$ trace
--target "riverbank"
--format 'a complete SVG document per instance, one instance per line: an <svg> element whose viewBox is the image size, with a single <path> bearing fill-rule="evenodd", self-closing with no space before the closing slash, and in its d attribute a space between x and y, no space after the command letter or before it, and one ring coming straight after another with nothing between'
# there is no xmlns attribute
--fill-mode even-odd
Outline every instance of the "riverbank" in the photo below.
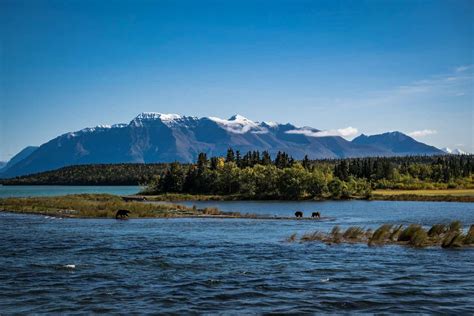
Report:
<svg viewBox="0 0 474 316"><path fill-rule="evenodd" d="M175 204L147 203L136 201L132 201L126 202L119 196L108 194L76 194L72 195L49 197L28 197L0 198L0 211L44 215L56 217L81 218L114 218L118 209L130 210L129 218L162 218L185 217L242 217L251 215L242 215L236 212L222 212L215 208L207 208L199 209Z"/></svg>
<svg viewBox="0 0 474 316"><path fill-rule="evenodd" d="M474 189L443 189L439 190L376 190L372 192L370 199L373 200L400 201L424 201L457 202L474 202Z"/></svg>
<svg viewBox="0 0 474 316"><path fill-rule="evenodd" d="M338 199L341 200L375 200L398 201L411 201L456 202L474 202L474 189L446 189L442 190L376 190L372 192L370 196L366 197L359 196L355 196L345 199ZM168 194L154 195L138 195L144 197L149 201L165 201L169 202L192 201L238 201L249 200L241 195L209 195L169 193ZM300 201L311 201L318 200L322 201L335 200L329 196L320 199L308 198L301 198Z"/></svg>

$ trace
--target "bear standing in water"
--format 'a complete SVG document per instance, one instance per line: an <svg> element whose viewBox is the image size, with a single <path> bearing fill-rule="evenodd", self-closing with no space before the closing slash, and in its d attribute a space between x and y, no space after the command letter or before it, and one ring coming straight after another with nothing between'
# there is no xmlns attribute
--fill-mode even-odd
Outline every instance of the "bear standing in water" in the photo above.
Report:
<svg viewBox="0 0 474 316"><path fill-rule="evenodd" d="M321 217L320 216L320 212L313 212L312 214L312 218L315 218L320 219Z"/></svg>
<svg viewBox="0 0 474 316"><path fill-rule="evenodd" d="M297 211L296 210L295 215L297 218L302 218L303 216L303 212L299 211Z"/></svg>

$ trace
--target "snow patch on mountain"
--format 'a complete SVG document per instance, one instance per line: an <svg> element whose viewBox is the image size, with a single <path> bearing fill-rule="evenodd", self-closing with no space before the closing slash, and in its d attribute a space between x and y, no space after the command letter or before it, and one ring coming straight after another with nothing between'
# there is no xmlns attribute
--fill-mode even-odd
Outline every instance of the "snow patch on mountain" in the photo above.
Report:
<svg viewBox="0 0 474 316"><path fill-rule="evenodd" d="M155 112L143 112L133 119L130 124L132 126L139 127L143 126L143 122L150 121L160 120L164 124L169 127L180 125L180 126L187 127L185 126L199 119L193 116L184 116L177 114L167 114Z"/></svg>
<svg viewBox="0 0 474 316"><path fill-rule="evenodd" d="M445 147L440 150L444 151L446 153L456 155L464 155L468 153L460 149L450 149L449 147Z"/></svg>
<svg viewBox="0 0 474 316"><path fill-rule="evenodd" d="M258 123L248 119L238 114L231 117L227 120L216 117L209 117L209 119L215 122L223 128L228 131L232 133L240 134L244 134L250 132L256 134L261 134L268 133L268 129Z"/></svg>
<svg viewBox="0 0 474 316"><path fill-rule="evenodd" d="M330 130L326 130L322 131L309 127L304 127L291 130L285 132L285 133L290 134L301 134L310 137L323 137L334 136L349 137L354 136L358 133L358 129L348 126L350 127L345 128Z"/></svg>

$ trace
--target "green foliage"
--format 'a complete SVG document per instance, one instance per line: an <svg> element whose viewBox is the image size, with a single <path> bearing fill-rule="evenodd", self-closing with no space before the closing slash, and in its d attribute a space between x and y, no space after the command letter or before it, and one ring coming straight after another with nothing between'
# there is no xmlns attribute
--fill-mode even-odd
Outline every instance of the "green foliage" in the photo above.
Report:
<svg viewBox="0 0 474 316"><path fill-rule="evenodd" d="M416 232L423 228L419 225L415 224L412 224L409 226L401 232L398 238L398 241L408 242L412 239Z"/></svg>
<svg viewBox="0 0 474 316"><path fill-rule="evenodd" d="M432 226L428 232L428 236L431 237L436 237L441 235L445 233L447 230L446 226L443 224L436 224Z"/></svg>
<svg viewBox="0 0 474 316"><path fill-rule="evenodd" d="M0 210L30 213L35 213L56 216L79 217L103 217L114 218L118 209L126 209L131 211L130 217L171 217L191 215L199 215L203 213L194 209L180 205L166 204L156 204L136 202L125 202L118 196L106 194L79 194L75 195L71 195L52 197L5 198L0 199Z"/></svg>
<svg viewBox="0 0 474 316"><path fill-rule="evenodd" d="M426 231L424 229L420 228L421 229L418 229L414 232L409 241L409 244L416 247L421 247L425 245L427 241L428 236Z"/></svg>
<svg viewBox="0 0 474 316"><path fill-rule="evenodd" d="M459 222L454 222L449 225L445 225L437 224L430 228L429 233L419 225L412 224L403 230L403 225L394 226L389 224L385 224L376 229L373 233L371 229L365 231L359 227L349 227L345 232L341 232L340 226L335 226L329 233L315 232L309 232L304 234L300 239L302 242L319 241L329 244L336 243L358 243L367 242L369 246L376 245L396 244L416 247L439 246L446 248L452 248L469 247L474 245L474 225L471 226L467 234L463 235L461 230L448 231L444 227L451 226L458 227ZM292 240L297 239L294 233Z"/></svg>
<svg viewBox="0 0 474 316"><path fill-rule="evenodd" d="M92 165L79 165L66 167L55 170L9 179L0 180L1 184L22 185L137 185L146 184L151 185L159 181L156 176L163 173L167 168L168 164L96 164Z"/></svg>
<svg viewBox="0 0 474 316"><path fill-rule="evenodd" d="M343 238L351 240L357 240L363 237L365 233L365 232L362 228L355 226L351 226L353 227L349 227L343 234Z"/></svg>
<svg viewBox="0 0 474 316"><path fill-rule="evenodd" d="M454 221L449 225L448 230L449 232L458 233L460 233L462 229L462 223L459 221Z"/></svg>
<svg viewBox="0 0 474 316"><path fill-rule="evenodd" d="M329 199L370 198L373 189L421 189L474 188L474 155L467 155L400 157L381 157L328 160L310 160L306 155L300 163L284 152L278 152L273 161L269 152L250 151L244 154L229 148L225 157L210 157L205 153L199 153L195 164L184 164L176 162L167 164L136 164L84 165L67 167L52 171L0 181L5 184L108 185L127 185L148 184L143 194L164 194L223 195L251 199Z"/></svg>
<svg viewBox="0 0 474 316"><path fill-rule="evenodd" d="M369 245L377 244L385 242L391 235L391 230L393 225L385 224L375 230L373 234L369 240Z"/></svg>
<svg viewBox="0 0 474 316"><path fill-rule="evenodd" d="M474 225L471 225L468 232L465 237L463 243L467 245L474 245Z"/></svg>

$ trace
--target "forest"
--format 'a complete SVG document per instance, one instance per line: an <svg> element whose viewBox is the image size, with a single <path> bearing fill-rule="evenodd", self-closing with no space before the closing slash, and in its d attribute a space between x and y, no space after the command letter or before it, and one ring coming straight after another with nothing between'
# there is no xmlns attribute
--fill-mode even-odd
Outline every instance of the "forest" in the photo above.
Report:
<svg viewBox="0 0 474 316"><path fill-rule="evenodd" d="M122 164L99 164L79 165L69 166L54 170L8 179L0 179L0 184L9 185L142 185L149 183L154 177L154 175L159 174L166 170L167 164L160 163L156 164L128 163Z"/></svg>
<svg viewBox="0 0 474 316"><path fill-rule="evenodd" d="M154 164L106 164L70 166L51 171L9 179L0 180L5 185L142 185L146 187L143 193L153 195L168 193L203 195L222 195L245 199L328 199L369 198L372 190L383 189L427 189L474 189L474 155L419 156L401 157L379 157L311 160L307 157L301 160L295 160L288 153L279 152L273 157L267 152L250 151L244 154L229 148L225 157L209 157L204 153L199 153L196 163L186 164L177 162Z"/></svg>
<svg viewBox="0 0 474 316"><path fill-rule="evenodd" d="M233 195L247 199L322 199L369 198L373 189L426 189L473 188L474 159L472 155L461 155L401 157L379 157L330 160L311 160L307 157L298 162L285 152L278 152L274 159L266 152L250 151L243 155L229 148L226 157L209 157L204 153L199 154L196 164L171 163L161 175L156 175L147 187L145 193L150 194L171 193Z"/></svg>

